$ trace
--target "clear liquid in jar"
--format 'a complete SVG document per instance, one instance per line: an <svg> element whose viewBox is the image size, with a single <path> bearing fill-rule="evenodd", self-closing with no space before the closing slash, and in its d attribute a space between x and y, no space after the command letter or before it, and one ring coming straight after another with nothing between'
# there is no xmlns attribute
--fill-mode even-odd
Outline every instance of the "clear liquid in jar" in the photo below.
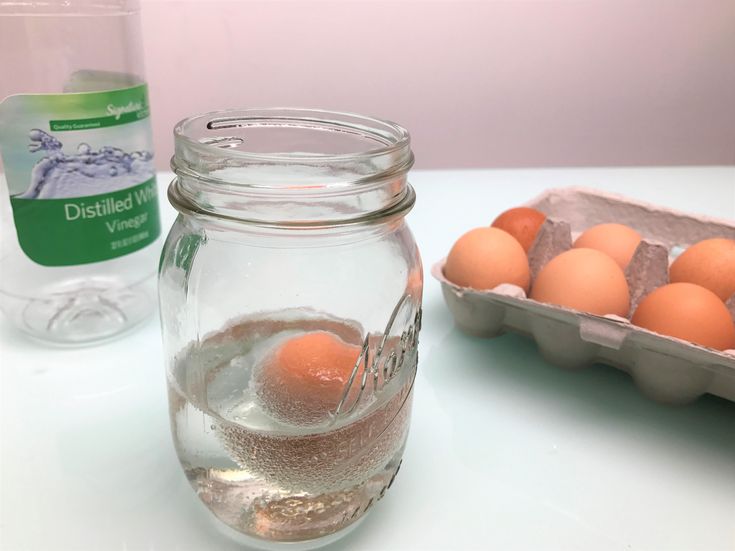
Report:
<svg viewBox="0 0 735 551"><path fill-rule="evenodd" d="M413 382L416 365L415 342L403 350L404 360L401 369L378 391L368 386L350 415L330 416L318 426L286 422L273 417L258 390L259 372L271 352L286 340L316 330L330 332L346 342L361 344L361 332L353 325L333 319L305 316L288 320L252 319L234 324L197 345L188 347L176 360L169 377L169 404L175 445L186 474L199 497L220 520L241 533L268 541L296 542L315 539L335 533L359 520L390 486L398 470L408 430ZM380 340L369 337L368 342Z"/></svg>

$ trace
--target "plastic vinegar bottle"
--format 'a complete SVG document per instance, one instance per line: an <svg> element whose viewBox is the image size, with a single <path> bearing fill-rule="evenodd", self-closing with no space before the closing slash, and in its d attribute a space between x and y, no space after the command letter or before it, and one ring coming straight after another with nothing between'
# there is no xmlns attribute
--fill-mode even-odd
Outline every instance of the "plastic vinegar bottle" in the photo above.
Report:
<svg viewBox="0 0 735 551"><path fill-rule="evenodd" d="M61 344L83 344L112 338L144 321L156 306L155 275L160 247L160 225L147 89L143 71L138 1L121 0L51 0L25 3L0 1L0 67L5 75L0 81L0 308L18 328L40 339Z"/></svg>

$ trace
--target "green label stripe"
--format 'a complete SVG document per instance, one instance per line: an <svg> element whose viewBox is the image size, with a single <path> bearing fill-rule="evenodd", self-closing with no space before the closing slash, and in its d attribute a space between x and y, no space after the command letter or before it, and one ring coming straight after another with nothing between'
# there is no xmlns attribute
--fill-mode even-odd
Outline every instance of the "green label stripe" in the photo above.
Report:
<svg viewBox="0 0 735 551"><path fill-rule="evenodd" d="M152 243L160 234L157 188L155 177L143 183L120 191L90 196L60 199L26 199L10 197L20 246L29 258L43 266L68 266L106 260L134 252Z"/></svg>
<svg viewBox="0 0 735 551"><path fill-rule="evenodd" d="M149 117L149 109L145 108L115 116L116 115L83 119L67 120L53 120L49 121L51 131L59 131L82 130L107 127L119 125L137 121Z"/></svg>
<svg viewBox="0 0 735 551"><path fill-rule="evenodd" d="M54 96L53 100L55 109L72 114L82 110L87 113L96 115L92 117L49 120L50 131L64 131L96 129L124 124L144 119L149 116L149 108L147 90L147 86L143 84L135 87L104 92L64 94Z"/></svg>

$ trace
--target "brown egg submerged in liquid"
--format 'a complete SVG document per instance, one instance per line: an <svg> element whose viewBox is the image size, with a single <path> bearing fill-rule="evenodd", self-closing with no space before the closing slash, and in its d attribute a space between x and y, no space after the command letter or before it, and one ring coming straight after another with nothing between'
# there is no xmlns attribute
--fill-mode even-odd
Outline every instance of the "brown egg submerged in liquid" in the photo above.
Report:
<svg viewBox="0 0 735 551"><path fill-rule="evenodd" d="M264 364L260 384L259 395L271 415L282 421L294 424L309 424L318 423L327 419L330 413L334 412L339 404L361 352L361 347L354 344L346 343L334 334L323 331L315 331L291 338L283 343L275 350ZM358 384L350 388L351 393L356 392Z"/></svg>

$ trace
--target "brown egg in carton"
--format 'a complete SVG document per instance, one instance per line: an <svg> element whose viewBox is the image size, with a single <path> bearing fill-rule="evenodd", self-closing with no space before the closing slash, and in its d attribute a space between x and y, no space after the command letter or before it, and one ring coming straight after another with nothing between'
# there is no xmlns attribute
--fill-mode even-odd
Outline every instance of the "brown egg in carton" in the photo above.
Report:
<svg viewBox="0 0 735 551"><path fill-rule="evenodd" d="M633 325L628 319L617 316L599 316L530 300L519 286L504 284L488 291L459 287L443 277L443 260L432 267L432 275L441 282L444 298L459 328L469 334L490 338L511 331L531 336L536 342L543 357L551 363L564 368L575 369L598 363L610 365L629 373L643 393L656 401L669 404L685 404L708 392L735 402L735 350L718 351L675 338L660 335ZM613 221L637 230L643 238L626 270L631 297L631 314L643 298L654 289L668 283L668 267L674 257L691 245L706 239L720 237L735 239L735 222L691 215L610 194L582 188L551 189L526 204L548 216L528 254L533 286L536 275L549 260L572 247L573 240L588 227ZM726 302L735 322L735 295Z"/></svg>

